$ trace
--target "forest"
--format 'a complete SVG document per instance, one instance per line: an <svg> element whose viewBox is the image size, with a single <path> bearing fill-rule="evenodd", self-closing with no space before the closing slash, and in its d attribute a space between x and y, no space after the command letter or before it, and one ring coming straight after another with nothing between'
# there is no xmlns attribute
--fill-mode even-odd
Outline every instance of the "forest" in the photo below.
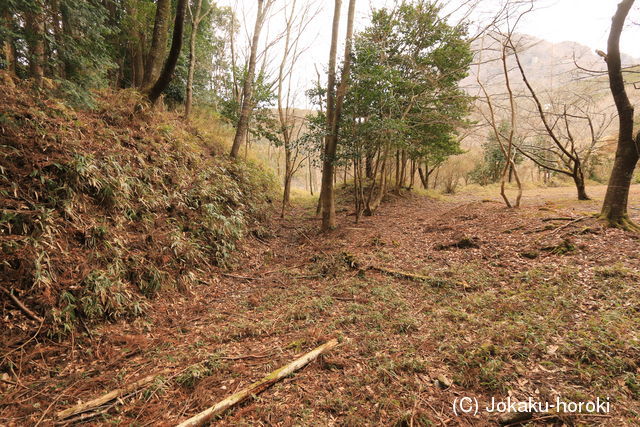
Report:
<svg viewBox="0 0 640 427"><path fill-rule="evenodd" d="M640 7L634 0L579 2L563 0L1 0L0 13L0 426L79 425L354 425L433 426L636 425L640 424L640 139L635 106L640 100L640 52L635 45Z"/></svg>

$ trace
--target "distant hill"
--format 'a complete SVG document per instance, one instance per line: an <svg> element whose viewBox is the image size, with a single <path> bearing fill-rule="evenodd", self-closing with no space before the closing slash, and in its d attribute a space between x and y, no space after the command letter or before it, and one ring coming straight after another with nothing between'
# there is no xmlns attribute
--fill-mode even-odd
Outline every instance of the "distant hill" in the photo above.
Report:
<svg viewBox="0 0 640 427"><path fill-rule="evenodd" d="M517 34L513 36L519 49L519 56L530 80L543 90L555 89L566 85L580 76L584 76L585 72L577 69L576 63L581 67L591 70L606 71L606 64L603 59L595 53L595 48L591 48L576 42L569 41L554 43L527 34ZM479 72L481 81L488 85L502 85L504 81L499 45L490 35L476 41L473 46L474 51L482 51L476 56L476 61L481 63ZM470 71L470 75L462 82L463 86L472 89L477 87L476 77L478 73L478 68L475 64ZM511 72L514 77L512 83L517 87L523 85L515 69L515 62L512 58L509 62ZM622 58L623 66L629 66L640 64L640 59L623 54Z"/></svg>

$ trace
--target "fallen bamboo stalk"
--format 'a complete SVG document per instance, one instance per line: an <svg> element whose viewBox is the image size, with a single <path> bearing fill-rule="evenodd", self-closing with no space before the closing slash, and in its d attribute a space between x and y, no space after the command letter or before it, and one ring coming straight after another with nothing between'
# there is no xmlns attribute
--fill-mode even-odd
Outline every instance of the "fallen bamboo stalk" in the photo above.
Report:
<svg viewBox="0 0 640 427"><path fill-rule="evenodd" d="M169 372L169 370L164 370L156 374L150 375L141 379L122 388L116 389L97 398L77 405L59 412L55 415L60 420L68 418L75 415L90 411L124 395L129 394L150 383L160 376Z"/></svg>
<svg viewBox="0 0 640 427"><path fill-rule="evenodd" d="M383 267L375 266L369 266L368 269L377 271L391 276L398 277L410 280L416 281L423 282L436 286L442 286L447 284L460 285L466 287L464 283L448 279L439 278L421 275L419 274L395 270L389 269Z"/></svg>
<svg viewBox="0 0 640 427"><path fill-rule="evenodd" d="M37 315L23 304L13 293L3 286L0 286L0 290L7 294L12 301L30 318L39 322L43 322L43 319Z"/></svg>
<svg viewBox="0 0 640 427"><path fill-rule="evenodd" d="M177 426L180 427L186 427L199 426L203 425L232 406L242 401L267 389L272 385L296 371L302 368L315 359L321 354L337 346L339 341L333 339L309 352L287 365L269 374L260 380L254 383L221 401L215 405L184 421Z"/></svg>

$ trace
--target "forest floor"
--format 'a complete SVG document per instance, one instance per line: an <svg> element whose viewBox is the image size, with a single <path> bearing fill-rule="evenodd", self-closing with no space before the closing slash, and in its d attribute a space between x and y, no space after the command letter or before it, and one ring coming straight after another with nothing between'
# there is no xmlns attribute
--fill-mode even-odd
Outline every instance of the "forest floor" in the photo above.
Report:
<svg viewBox="0 0 640 427"><path fill-rule="evenodd" d="M603 189L588 188L595 201L576 202L570 188L527 190L520 210L506 209L495 196L462 194L437 200L413 195L393 197L373 216L356 223L345 206L339 214L339 228L321 236L310 206L296 206L285 220L273 220L268 236L247 238L235 266L206 283L156 298L147 316L128 323L121 321L78 333L63 343L37 338L1 357L10 359L15 372L0 381L0 425L53 425L56 412L165 369L169 372L144 390L111 403L87 423L125 423L131 425L172 425L200 411L331 338L339 337L343 343L315 362L251 400L232 409L217 422L228 425L495 425L500 416L483 410L492 400L532 400L554 404L558 395L565 401L586 402L600 398L610 403L610 412L594 414L533 413L535 423L594 425L635 425L640 416L640 236L603 227L589 215L597 211ZM479 414L455 416L453 403L464 396L479 400ZM640 221L640 188L635 186L631 197L632 215ZM385 269L423 276L418 280L380 271Z"/></svg>

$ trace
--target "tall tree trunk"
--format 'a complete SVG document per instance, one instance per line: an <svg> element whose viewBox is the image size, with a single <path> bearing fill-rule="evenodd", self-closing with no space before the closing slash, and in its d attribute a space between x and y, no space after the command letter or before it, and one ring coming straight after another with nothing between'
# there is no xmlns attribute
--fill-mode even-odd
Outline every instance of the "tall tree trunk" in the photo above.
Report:
<svg viewBox="0 0 640 427"><path fill-rule="evenodd" d="M170 17L171 19L171 0L157 0L154 26L151 43L147 57L142 84L143 91L149 91L158 79L160 75L167 45Z"/></svg>
<svg viewBox="0 0 640 427"><path fill-rule="evenodd" d="M395 185L396 189L400 189L401 185L400 179L401 175L400 156L400 150L396 149L395 160Z"/></svg>
<svg viewBox="0 0 640 427"><path fill-rule="evenodd" d="M16 73L16 53L14 41L12 37L7 36L4 41L2 46L5 60L6 68L10 74L15 75ZM3 11L2 18L4 22L5 27L10 29L14 27L13 18L7 7Z"/></svg>
<svg viewBox="0 0 640 427"><path fill-rule="evenodd" d="M308 158L309 176L309 187L311 196L315 195L314 194L314 186L312 170L312 164L311 157Z"/></svg>
<svg viewBox="0 0 640 427"><path fill-rule="evenodd" d="M189 118L191 112L193 99L193 83L195 71L196 59L196 53L195 55L197 33L200 21L200 15L202 7L202 0L197 0L195 12L191 17L191 30L189 48L189 60L187 81L186 88L185 113L185 118Z"/></svg>
<svg viewBox="0 0 640 427"><path fill-rule="evenodd" d="M144 76L144 36L137 27L136 25L131 25L128 29L128 34L129 41L127 46L130 56L131 66L129 87L141 88ZM124 4L126 13L131 23L132 22L137 22L138 12L133 2L127 1Z"/></svg>
<svg viewBox="0 0 640 427"><path fill-rule="evenodd" d="M416 163L416 161L412 159L411 162L410 177L409 188L412 189L413 189L415 181Z"/></svg>
<svg viewBox="0 0 640 427"><path fill-rule="evenodd" d="M424 173L421 167L418 167L418 170L422 185L424 189L428 189L428 184L429 186L428 179L428 175Z"/></svg>
<svg viewBox="0 0 640 427"><path fill-rule="evenodd" d="M284 185L283 198L282 203L281 218L284 218L286 209L290 202L290 194L292 177L293 173L292 169L293 167L291 157L291 151L287 144L285 147L285 164Z"/></svg>
<svg viewBox="0 0 640 427"><path fill-rule="evenodd" d="M406 151L402 149L401 156L401 164L400 183L400 187L405 187L406 177L406 168L407 162Z"/></svg>
<svg viewBox="0 0 640 427"><path fill-rule="evenodd" d="M640 135L633 138L634 126L634 108L630 102L625 89L621 66L621 61L619 45L620 37L627 16L635 0L623 0L619 5L613 18L608 41L607 64L610 87L617 108L619 120L619 134L616 154L612 171L602 208L601 215L610 225L618 227L640 229L629 220L627 210L629 191L634 171L639 158L640 144Z"/></svg>
<svg viewBox="0 0 640 427"><path fill-rule="evenodd" d="M350 0L348 9L347 28L345 46L344 61L340 84L331 106L329 100L335 89L335 71L341 0L335 0L335 3L329 64L329 77L327 97L327 122L330 134L326 137L322 181L323 186L322 197L322 229L326 231L335 228L336 223L335 216L335 197L333 184L334 166L337 148L337 143L339 128L339 124L342 106L348 85L351 63L351 52L353 33L353 24L355 12L355 0Z"/></svg>
<svg viewBox="0 0 640 427"><path fill-rule="evenodd" d="M246 132L249 125L249 120L253 106L253 90L255 74L258 47L260 35L266 13L264 5L264 0L258 0L258 7L251 46L248 66L243 87L243 96L240 114L236 128L236 132L230 154L231 158L236 158L240 148L244 142Z"/></svg>
<svg viewBox="0 0 640 427"><path fill-rule="evenodd" d="M137 38L132 41L131 51L132 59L132 87L141 87L143 82L144 74L144 62L142 42L140 39Z"/></svg>
<svg viewBox="0 0 640 427"><path fill-rule="evenodd" d="M37 1L37 6L26 13L26 26L28 33L27 41L29 52L29 68L31 77L33 77L37 86L42 87L44 75L45 52L44 35L44 24L43 7L40 1Z"/></svg>
<svg viewBox="0 0 640 427"><path fill-rule="evenodd" d="M182 46L183 38L183 33L187 2L189 0L178 0L174 25L174 29L171 48L166 62L162 71L158 79L148 92L148 96L150 101L155 104L164 90L167 88L173 76L179 57Z"/></svg>
<svg viewBox="0 0 640 427"><path fill-rule="evenodd" d="M327 199L327 189L333 189L333 159L328 159L331 141L331 135L333 127L333 121L335 114L335 93L337 49L339 31L340 13L342 2L341 0L335 0L334 5L334 12L332 26L332 35L329 56L329 67L327 73L328 80L327 85L326 112L326 126L327 132L323 153L323 159L320 196L316 212L318 214L322 214L323 228L324 230L325 216L325 199ZM327 221L335 223L335 212L333 215L329 212ZM332 200L327 202L326 206L332 207L334 202Z"/></svg>
<svg viewBox="0 0 640 427"><path fill-rule="evenodd" d="M56 56L56 62L58 66L56 72L56 77L63 79L67 77L66 68L64 62L65 55L63 54L64 44L64 23L62 7L59 0L50 0L50 14L57 55Z"/></svg>

